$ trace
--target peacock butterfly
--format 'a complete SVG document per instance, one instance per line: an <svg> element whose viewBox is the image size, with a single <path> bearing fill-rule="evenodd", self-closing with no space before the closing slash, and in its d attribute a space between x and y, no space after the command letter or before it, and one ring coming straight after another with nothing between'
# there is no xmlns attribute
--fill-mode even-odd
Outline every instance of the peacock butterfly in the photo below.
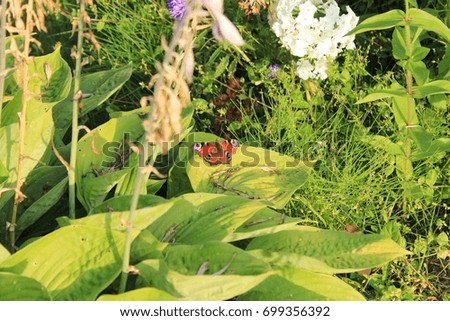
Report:
<svg viewBox="0 0 450 321"><path fill-rule="evenodd" d="M236 139L232 139L228 141L216 142L197 143L193 145L193 150L199 155L207 162L212 165L225 164L229 164L231 160L232 156L236 151L240 144Z"/></svg>

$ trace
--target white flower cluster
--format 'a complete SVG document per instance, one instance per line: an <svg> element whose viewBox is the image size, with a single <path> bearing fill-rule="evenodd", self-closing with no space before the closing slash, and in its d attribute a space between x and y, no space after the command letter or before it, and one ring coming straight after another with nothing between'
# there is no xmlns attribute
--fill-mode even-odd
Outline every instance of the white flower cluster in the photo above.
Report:
<svg viewBox="0 0 450 321"><path fill-rule="evenodd" d="M339 53L345 49L352 49L355 47L354 42L354 36L343 36L356 26L358 22L358 18L348 5L346 8L347 14L340 15L340 10L337 3L333 0L278 0L276 4L275 11L270 20L272 30L280 39L283 46L290 50L293 55L299 57L297 72L298 76L302 79L323 79L327 78L327 63L335 59Z"/></svg>

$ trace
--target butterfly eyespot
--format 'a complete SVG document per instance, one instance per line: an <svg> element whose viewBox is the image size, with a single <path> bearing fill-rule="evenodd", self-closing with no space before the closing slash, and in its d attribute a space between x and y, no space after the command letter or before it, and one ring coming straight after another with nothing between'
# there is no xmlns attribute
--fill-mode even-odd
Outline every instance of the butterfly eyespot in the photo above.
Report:
<svg viewBox="0 0 450 321"><path fill-rule="evenodd" d="M206 161L210 161L212 157L212 155L210 154L208 154L204 156L204 158Z"/></svg>
<svg viewBox="0 0 450 321"><path fill-rule="evenodd" d="M225 152L225 153L227 160L230 160L232 158L232 154L228 152Z"/></svg>
<svg viewBox="0 0 450 321"><path fill-rule="evenodd" d="M202 143L195 143L193 146L193 150L196 151L200 151L202 149L203 145Z"/></svg>
<svg viewBox="0 0 450 321"><path fill-rule="evenodd" d="M229 143L234 147L236 147L240 146L239 140L238 142L236 139L231 139L230 141L229 139Z"/></svg>

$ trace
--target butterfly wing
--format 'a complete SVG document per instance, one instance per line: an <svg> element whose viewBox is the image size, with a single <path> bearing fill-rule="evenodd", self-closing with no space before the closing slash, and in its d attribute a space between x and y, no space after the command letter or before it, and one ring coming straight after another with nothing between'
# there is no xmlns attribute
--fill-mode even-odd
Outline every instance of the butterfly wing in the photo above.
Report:
<svg viewBox="0 0 450 321"><path fill-rule="evenodd" d="M236 151L239 145L237 140L232 139L231 141L216 142L200 143L194 144L193 149L196 153L202 157L207 162L212 165L225 164L229 164L231 160L232 156Z"/></svg>

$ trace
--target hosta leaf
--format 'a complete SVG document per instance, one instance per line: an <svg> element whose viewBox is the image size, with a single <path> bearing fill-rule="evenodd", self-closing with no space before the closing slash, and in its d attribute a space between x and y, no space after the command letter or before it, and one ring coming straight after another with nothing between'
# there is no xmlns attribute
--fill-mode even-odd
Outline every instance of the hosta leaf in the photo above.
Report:
<svg viewBox="0 0 450 321"><path fill-rule="evenodd" d="M26 117L27 121L32 120L51 110L55 105L67 97L71 83L71 75L70 68L67 63L63 60L60 54L60 48L58 48L52 53L38 57L33 57L33 62L28 65L29 68L28 73L29 77L28 88L31 98L28 103ZM2 125L5 126L14 123L18 123L17 113L21 111L22 107L22 92L18 89L14 97L4 108L2 112ZM16 78L19 77L20 69L15 74ZM50 79L48 79L45 70L47 70Z"/></svg>
<svg viewBox="0 0 450 321"><path fill-rule="evenodd" d="M32 278L17 274L5 272L0 272L0 301L44 301L51 300L51 296L45 287L39 282Z"/></svg>
<svg viewBox="0 0 450 321"><path fill-rule="evenodd" d="M96 128L81 138L78 143L77 163L76 170L77 194L78 198L85 208L89 210L101 203L109 190L120 180L119 176L127 174L121 172L114 174L119 170L127 165L122 156L127 152L123 149L127 147L126 141L136 141L143 133L142 122L138 115L131 115L126 117L112 119ZM101 178L106 174L110 174L115 173L107 178ZM109 187L105 189L105 179ZM89 184L89 189L84 185ZM125 168L124 171L129 170Z"/></svg>
<svg viewBox="0 0 450 321"><path fill-rule="evenodd" d="M384 264L393 259L410 253L385 236L375 234L367 235L356 235L348 233L323 230L311 231L299 229L279 232L271 235L257 237L250 242L247 249L256 251L251 253L266 259L270 263L277 266L283 266L287 265L327 274L344 273L362 270Z"/></svg>
<svg viewBox="0 0 450 321"><path fill-rule="evenodd" d="M337 300L341 301L346 300L350 301L365 300L363 296L351 286L335 276L317 273L291 266L286 266L279 269L279 275L280 275L291 282L321 296L327 300ZM308 298L298 298L304 300Z"/></svg>
<svg viewBox="0 0 450 321"><path fill-rule="evenodd" d="M351 287L336 277L293 268L287 268L285 272L281 273L284 277L280 275L271 276L246 293L237 297L237 300L268 301L316 301L337 300L341 301L348 300L353 301L364 300L364 297Z"/></svg>
<svg viewBox="0 0 450 321"><path fill-rule="evenodd" d="M233 298L238 295L246 292L257 285L275 272L270 271L259 275L184 275L169 269L162 263L151 260L147 260L136 265L136 268L140 271L139 276L141 282L147 286L157 287L182 300L225 300Z"/></svg>
<svg viewBox="0 0 450 321"><path fill-rule="evenodd" d="M24 150L24 157L22 161L22 178L26 178L33 168L37 166L39 161L46 151L50 143L53 132L53 124L51 112L49 111L26 124L26 136ZM8 171L9 175L8 179L4 181L1 187L6 188L14 187L17 179L18 152L19 144L19 128L17 122L4 127L0 127L0 160ZM0 225L5 227L7 219L6 213L1 210L13 195L13 193L3 193L0 199ZM0 229L0 241L4 241L5 237L6 229Z"/></svg>
<svg viewBox="0 0 450 321"><path fill-rule="evenodd" d="M9 257L0 264L0 271L16 273L26 277L30 277L38 281L47 288L54 300L94 300L99 293L117 277L121 268L125 235L121 233L102 226L97 227L74 225L64 227L49 234L32 243Z"/></svg>
<svg viewBox="0 0 450 321"><path fill-rule="evenodd" d="M273 207L282 208L289 200L293 193L305 183L313 164L306 164L296 160L291 157L279 154L273 151L244 145L239 148L233 157L231 164L226 164L215 166L211 166L205 162L197 155L189 163L187 169L187 173L193 189L198 192L222 193L232 195L238 195L245 198L252 199L258 199L270 202Z"/></svg>
<svg viewBox="0 0 450 321"><path fill-rule="evenodd" d="M230 244L219 242L205 242L204 244L192 245L173 245L166 248L164 252L164 261L170 269L182 274L189 275L196 275L204 266L203 275L223 274L244 275L252 275L261 274L271 270L271 268L269 264L253 256L247 252Z"/></svg>
<svg viewBox="0 0 450 321"><path fill-rule="evenodd" d="M150 225L148 230L153 233L158 240L166 242L172 242L190 244L198 244L213 240L220 241L226 240L230 241L245 238L245 231L247 228L249 232L255 231L259 228L264 229L266 233L270 233L270 228L279 225L282 219L282 215L274 211L265 211L261 214L259 211L266 209L267 204L263 202L249 200L241 197L202 193L195 193L183 195L170 211ZM260 223L267 223L263 225L258 224L258 220L264 220ZM236 231L239 231L244 234L232 234Z"/></svg>
<svg viewBox="0 0 450 321"><path fill-rule="evenodd" d="M120 231L124 231L126 227L124 223L128 218L129 210L124 211L115 211L95 214L82 218L74 220L69 220L64 222L69 224L79 226L77 225L99 226L106 227L113 230ZM154 206L146 207L138 209L134 212L133 219L133 229L135 233L139 233L139 231L144 229L160 217L166 214L167 211L180 202L181 201L173 200Z"/></svg>
<svg viewBox="0 0 450 321"><path fill-rule="evenodd" d="M40 218L53 206L58 202L67 188L67 182L69 178L65 177L56 185L48 191L23 212L17 221L16 236L19 237L22 232L28 227L35 223Z"/></svg>
<svg viewBox="0 0 450 321"><path fill-rule="evenodd" d="M120 68L82 75L80 82L80 90L85 94L89 94L90 96L83 99L82 109L80 111L81 115L85 115L100 105L123 85L129 78L131 76L132 70L131 66L125 66ZM60 102L54 109L55 127L58 129L59 135L63 136L66 131L69 127L71 123L73 91L73 87L72 87L66 99Z"/></svg>
<svg viewBox="0 0 450 321"><path fill-rule="evenodd" d="M4 260L11 255L7 249L1 244L0 245L0 263Z"/></svg>
<svg viewBox="0 0 450 321"><path fill-rule="evenodd" d="M131 200L132 196L130 195L126 195L122 196L118 196L108 199L94 208L89 212L89 215L100 213L104 213L112 211L126 211L130 209ZM168 200L162 197L157 196L153 195L140 195L137 206L138 209L145 207L150 207L154 206L159 205L168 201Z"/></svg>
<svg viewBox="0 0 450 321"><path fill-rule="evenodd" d="M156 288L144 287L146 288L141 288L133 290L120 294L112 295L108 294L102 295L98 298L98 301L170 301L177 300L177 298L163 291Z"/></svg>

